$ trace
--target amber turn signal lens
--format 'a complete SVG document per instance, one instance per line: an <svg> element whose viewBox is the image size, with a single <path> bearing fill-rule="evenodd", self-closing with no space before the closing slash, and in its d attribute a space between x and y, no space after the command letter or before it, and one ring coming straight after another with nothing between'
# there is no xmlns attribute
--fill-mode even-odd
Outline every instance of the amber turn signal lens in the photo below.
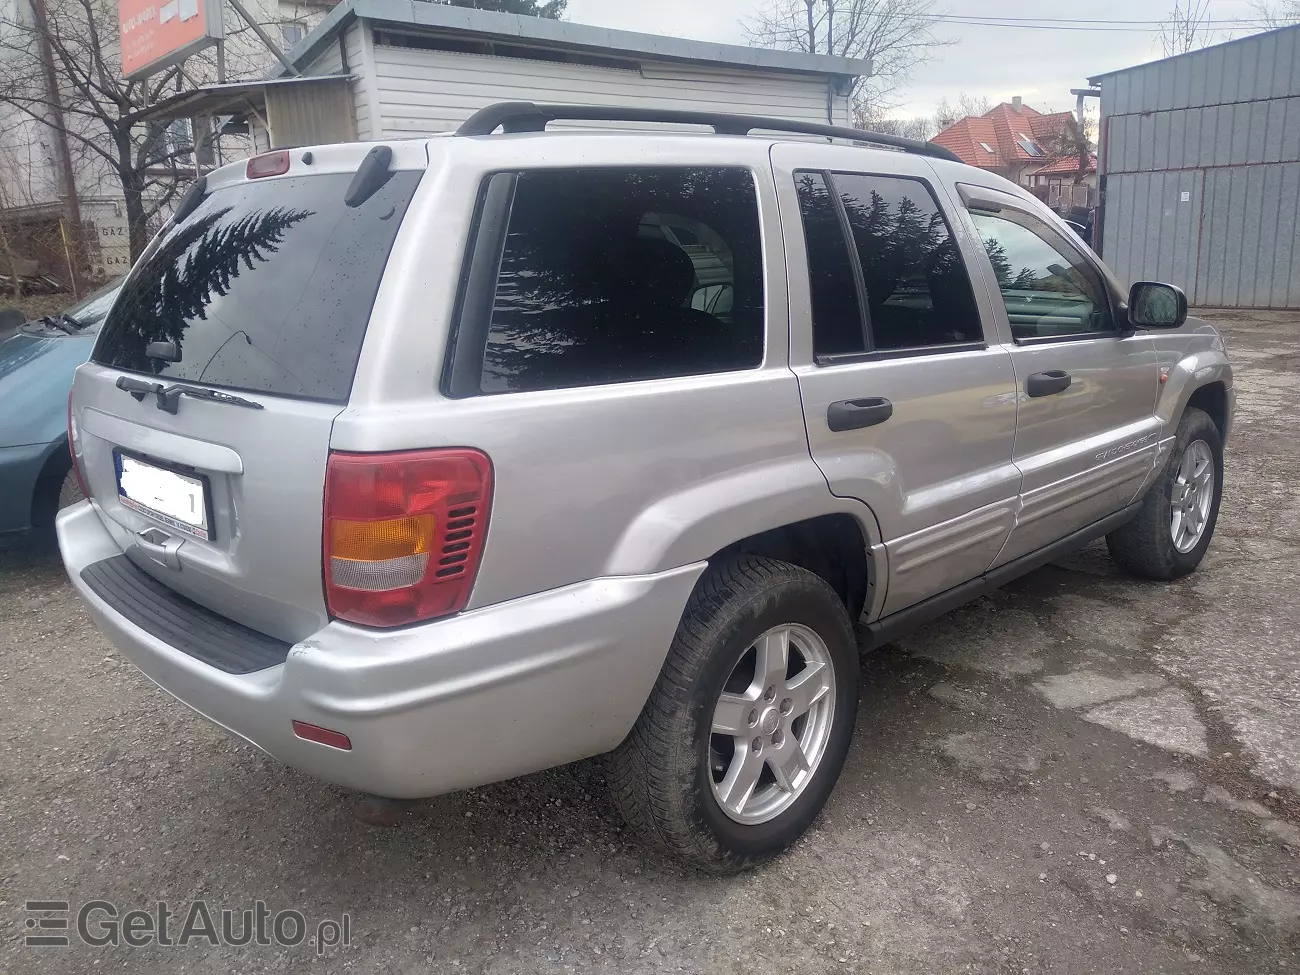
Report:
<svg viewBox="0 0 1300 975"><path fill-rule="evenodd" d="M330 554L335 558L357 561L385 561L431 552L435 535L436 519L431 515L376 521L357 521L334 519L329 522L331 538Z"/></svg>

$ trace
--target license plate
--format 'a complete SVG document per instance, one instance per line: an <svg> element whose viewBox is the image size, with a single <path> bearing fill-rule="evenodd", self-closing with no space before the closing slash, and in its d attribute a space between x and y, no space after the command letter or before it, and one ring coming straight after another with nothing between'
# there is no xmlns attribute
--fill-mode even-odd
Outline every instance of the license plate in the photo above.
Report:
<svg viewBox="0 0 1300 975"><path fill-rule="evenodd" d="M117 475L119 502L145 514L180 532L205 540L211 538L206 481L202 478L183 474L154 465L117 451L114 456Z"/></svg>

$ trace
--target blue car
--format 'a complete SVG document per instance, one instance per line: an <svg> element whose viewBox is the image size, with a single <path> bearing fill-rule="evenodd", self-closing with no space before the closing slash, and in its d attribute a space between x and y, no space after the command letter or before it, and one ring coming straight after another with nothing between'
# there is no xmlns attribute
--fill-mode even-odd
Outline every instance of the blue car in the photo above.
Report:
<svg viewBox="0 0 1300 975"><path fill-rule="evenodd" d="M119 278L64 313L25 324L0 343L0 537L51 524L58 509L82 499L81 489L71 468L67 442L67 401L75 369L89 358L99 330L122 284Z"/></svg>

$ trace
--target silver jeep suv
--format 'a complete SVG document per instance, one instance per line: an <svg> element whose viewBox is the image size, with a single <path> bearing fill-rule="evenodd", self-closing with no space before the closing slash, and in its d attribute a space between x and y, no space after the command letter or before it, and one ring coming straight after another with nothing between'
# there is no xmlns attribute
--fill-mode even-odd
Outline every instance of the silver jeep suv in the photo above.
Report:
<svg viewBox="0 0 1300 975"><path fill-rule="evenodd" d="M146 675L194 710L298 769L361 792L400 799L432 796L608 753L612 792L631 824L649 840L704 869L727 871L776 855L810 826L840 775L858 712L858 632L873 646L1102 535L1119 565L1147 577L1170 580L1196 569L1215 529L1234 388L1221 340L1172 286L1140 282L1129 293L1057 217L1024 190L923 143L773 119L513 104L486 109L449 138L274 152L219 170L198 183L134 269L70 398L70 440L88 500L60 515L57 532L68 572L106 636ZM638 132L545 132L548 121L600 119L643 126ZM712 126L714 133L644 129L652 121Z"/></svg>

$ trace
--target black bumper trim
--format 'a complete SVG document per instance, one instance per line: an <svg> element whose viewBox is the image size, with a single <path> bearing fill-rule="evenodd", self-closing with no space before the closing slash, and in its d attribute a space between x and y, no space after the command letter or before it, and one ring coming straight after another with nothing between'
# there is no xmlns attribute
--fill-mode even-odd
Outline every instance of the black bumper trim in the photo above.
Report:
<svg viewBox="0 0 1300 975"><path fill-rule="evenodd" d="M82 581L120 615L159 640L225 673L237 675L251 674L284 663L291 645L216 614L172 590L137 567L123 554L88 565L80 574Z"/></svg>

